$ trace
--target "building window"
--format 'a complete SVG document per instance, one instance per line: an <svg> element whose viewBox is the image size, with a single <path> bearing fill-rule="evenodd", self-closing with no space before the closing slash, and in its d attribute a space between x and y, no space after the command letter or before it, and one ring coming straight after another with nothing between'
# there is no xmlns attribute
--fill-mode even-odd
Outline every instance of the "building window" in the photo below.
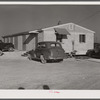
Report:
<svg viewBox="0 0 100 100"><path fill-rule="evenodd" d="M57 40L58 42L62 42L62 35L57 34L59 35L57 35Z"/></svg>
<svg viewBox="0 0 100 100"><path fill-rule="evenodd" d="M67 35L60 34L56 34L56 41L58 42L62 42L62 39L67 39Z"/></svg>
<svg viewBox="0 0 100 100"><path fill-rule="evenodd" d="M86 39L86 36L82 34L80 35L79 36L79 42L81 43L85 43Z"/></svg>

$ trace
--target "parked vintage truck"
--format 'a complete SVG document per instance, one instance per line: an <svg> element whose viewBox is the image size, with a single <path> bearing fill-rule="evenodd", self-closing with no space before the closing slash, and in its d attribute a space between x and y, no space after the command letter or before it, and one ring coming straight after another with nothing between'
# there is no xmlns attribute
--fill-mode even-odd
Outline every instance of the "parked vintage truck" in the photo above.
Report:
<svg viewBox="0 0 100 100"><path fill-rule="evenodd" d="M0 40L0 50L3 51L14 51L14 45L11 43L5 43Z"/></svg>
<svg viewBox="0 0 100 100"><path fill-rule="evenodd" d="M49 41L45 41L43 42L39 42L37 45L36 49L34 50L29 51L28 53L28 57L30 60L35 59L40 59L41 61L41 63L46 63L48 59L49 60L52 60L63 61L63 60L65 57L65 52L60 43L59 42Z"/></svg>

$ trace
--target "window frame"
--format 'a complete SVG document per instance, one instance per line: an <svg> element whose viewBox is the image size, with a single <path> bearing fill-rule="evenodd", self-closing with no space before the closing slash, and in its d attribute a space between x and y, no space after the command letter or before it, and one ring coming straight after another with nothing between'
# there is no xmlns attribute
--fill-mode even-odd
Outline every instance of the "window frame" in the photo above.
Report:
<svg viewBox="0 0 100 100"><path fill-rule="evenodd" d="M84 34L79 34L79 43L86 43L86 35Z"/></svg>
<svg viewBox="0 0 100 100"><path fill-rule="evenodd" d="M60 34L56 33L56 41L58 42L62 42L60 43L64 42L61 40L66 39L67 39L67 35L63 34Z"/></svg>

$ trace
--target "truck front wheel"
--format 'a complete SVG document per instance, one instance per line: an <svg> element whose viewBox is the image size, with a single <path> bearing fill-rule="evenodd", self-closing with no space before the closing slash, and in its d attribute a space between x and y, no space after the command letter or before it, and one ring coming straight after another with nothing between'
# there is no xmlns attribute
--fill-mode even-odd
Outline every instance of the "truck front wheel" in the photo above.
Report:
<svg viewBox="0 0 100 100"><path fill-rule="evenodd" d="M15 48L11 47L10 46L9 51L14 51L14 49Z"/></svg>
<svg viewBox="0 0 100 100"><path fill-rule="evenodd" d="M40 57L41 63L45 64L46 62L46 60L43 55L40 55Z"/></svg>

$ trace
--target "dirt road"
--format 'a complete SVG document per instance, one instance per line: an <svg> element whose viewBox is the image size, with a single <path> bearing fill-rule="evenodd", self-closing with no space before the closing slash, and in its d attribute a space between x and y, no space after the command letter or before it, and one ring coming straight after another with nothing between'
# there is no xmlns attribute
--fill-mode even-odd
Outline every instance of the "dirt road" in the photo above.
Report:
<svg viewBox="0 0 100 100"><path fill-rule="evenodd" d="M34 61L30 61L25 57L21 57L21 53L23 52L7 52L2 56L0 56L0 89L18 89L19 87L23 87L26 89L43 89L43 85L48 85L50 89L71 90L75 89L76 90L83 90L100 89L100 63L96 62L88 61L87 59L81 60L77 60L73 58L67 59L60 63L53 63L41 64L40 62Z"/></svg>

